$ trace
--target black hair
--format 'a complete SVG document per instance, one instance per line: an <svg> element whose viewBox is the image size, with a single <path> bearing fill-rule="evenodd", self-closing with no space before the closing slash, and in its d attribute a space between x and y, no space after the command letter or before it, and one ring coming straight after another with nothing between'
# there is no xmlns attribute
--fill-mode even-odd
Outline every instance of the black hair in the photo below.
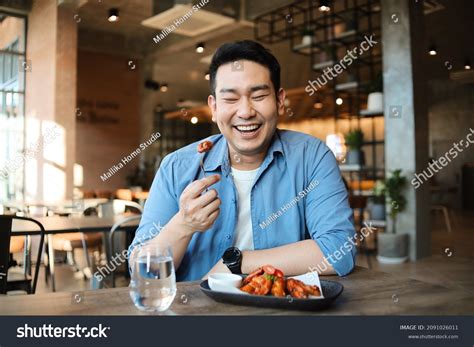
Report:
<svg viewBox="0 0 474 347"><path fill-rule="evenodd" d="M271 81L274 87L276 96L280 88L280 64L273 54L266 48L257 42L250 40L243 40L224 44L219 47L213 56L209 70L210 78L210 84L211 94L215 96L216 81L215 80L217 71L220 66L229 63L233 63L240 60L249 60L264 66L269 69ZM239 68L240 64L237 64L235 68Z"/></svg>

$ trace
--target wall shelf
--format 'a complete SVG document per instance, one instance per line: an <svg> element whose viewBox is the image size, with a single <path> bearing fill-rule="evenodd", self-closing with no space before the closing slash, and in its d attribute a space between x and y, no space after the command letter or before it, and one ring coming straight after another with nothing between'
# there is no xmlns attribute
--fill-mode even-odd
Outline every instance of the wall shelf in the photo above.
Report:
<svg viewBox="0 0 474 347"><path fill-rule="evenodd" d="M254 21L255 38L264 43L274 43L288 41L290 49L296 54L308 56L310 60L308 78L316 73L314 80L318 80L329 66L342 65L343 59L351 52L352 63L344 65L342 72L338 67L338 74L330 80L326 77L326 82L318 91L320 100L325 100L324 108L334 115L336 134L338 130L338 124L340 120L348 121L350 130L361 128L361 119L368 119L371 128L367 134L363 147L370 156L367 161L368 166L342 164L339 168L355 182L384 178L384 162L380 158L380 149L385 141L376 139L376 118L383 117L383 112L366 111L367 95L366 86L370 84L382 70L381 14L379 0L331 0L331 9L328 13L318 11L319 2L312 0L300 0L259 16ZM310 29L313 33L311 44L301 45L302 31ZM378 43L372 47L364 47L360 44L371 36ZM371 196L371 191L352 192L364 196ZM338 98L343 98L343 105L335 103ZM288 21L289 15L292 20Z"/></svg>

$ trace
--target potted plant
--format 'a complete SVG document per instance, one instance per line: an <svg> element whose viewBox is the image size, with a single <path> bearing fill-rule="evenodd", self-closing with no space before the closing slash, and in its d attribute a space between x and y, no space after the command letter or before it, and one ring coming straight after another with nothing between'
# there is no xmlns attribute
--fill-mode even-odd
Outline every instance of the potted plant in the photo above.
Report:
<svg viewBox="0 0 474 347"><path fill-rule="evenodd" d="M307 27L301 31L302 39L301 45L306 46L310 46L312 43L314 32L311 28Z"/></svg>
<svg viewBox="0 0 474 347"><path fill-rule="evenodd" d="M375 79L370 82L367 86L368 99L367 104L367 109L373 111L378 111L383 112L384 107L383 106L383 80L382 73L379 73Z"/></svg>
<svg viewBox="0 0 474 347"><path fill-rule="evenodd" d="M385 181L385 194L387 199L387 203L389 207L389 215L388 232L378 234L378 253L377 258L379 262L386 264L399 264L405 262L408 258L408 234L403 234L397 233L397 220L398 214L404 211L407 202L403 192L406 185L406 177L401 174L401 170L399 169L392 172L392 173Z"/></svg>
<svg viewBox="0 0 474 347"><path fill-rule="evenodd" d="M351 131L345 135L345 144L349 149L346 156L346 163L352 165L356 164L363 165L365 161L364 155L362 151L362 147L364 138L364 135L361 129L357 129L352 131Z"/></svg>
<svg viewBox="0 0 474 347"><path fill-rule="evenodd" d="M385 209L385 192L386 188L384 180L377 180L373 189L373 195L369 201L368 208L370 212L371 219L376 220L385 220L386 216Z"/></svg>

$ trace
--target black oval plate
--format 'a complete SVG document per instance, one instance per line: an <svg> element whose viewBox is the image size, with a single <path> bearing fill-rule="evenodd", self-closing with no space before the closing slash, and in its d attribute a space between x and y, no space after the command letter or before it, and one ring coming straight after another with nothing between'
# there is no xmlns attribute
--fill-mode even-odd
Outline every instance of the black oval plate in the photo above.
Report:
<svg viewBox="0 0 474 347"><path fill-rule="evenodd" d="M249 306L301 310L319 310L327 308L343 291L343 285L338 282L326 280L320 280L321 285L324 298L312 299L298 299L290 297L280 297L257 295L245 295L214 291L210 289L207 279L200 283L201 290L208 296L218 302Z"/></svg>

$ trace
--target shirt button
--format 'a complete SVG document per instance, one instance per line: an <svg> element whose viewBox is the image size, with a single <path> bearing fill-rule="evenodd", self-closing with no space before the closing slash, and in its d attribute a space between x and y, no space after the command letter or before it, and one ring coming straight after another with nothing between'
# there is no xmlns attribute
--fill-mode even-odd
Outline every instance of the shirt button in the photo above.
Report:
<svg viewBox="0 0 474 347"><path fill-rule="evenodd" d="M231 239L231 235L226 235L226 239L229 240Z"/></svg>

